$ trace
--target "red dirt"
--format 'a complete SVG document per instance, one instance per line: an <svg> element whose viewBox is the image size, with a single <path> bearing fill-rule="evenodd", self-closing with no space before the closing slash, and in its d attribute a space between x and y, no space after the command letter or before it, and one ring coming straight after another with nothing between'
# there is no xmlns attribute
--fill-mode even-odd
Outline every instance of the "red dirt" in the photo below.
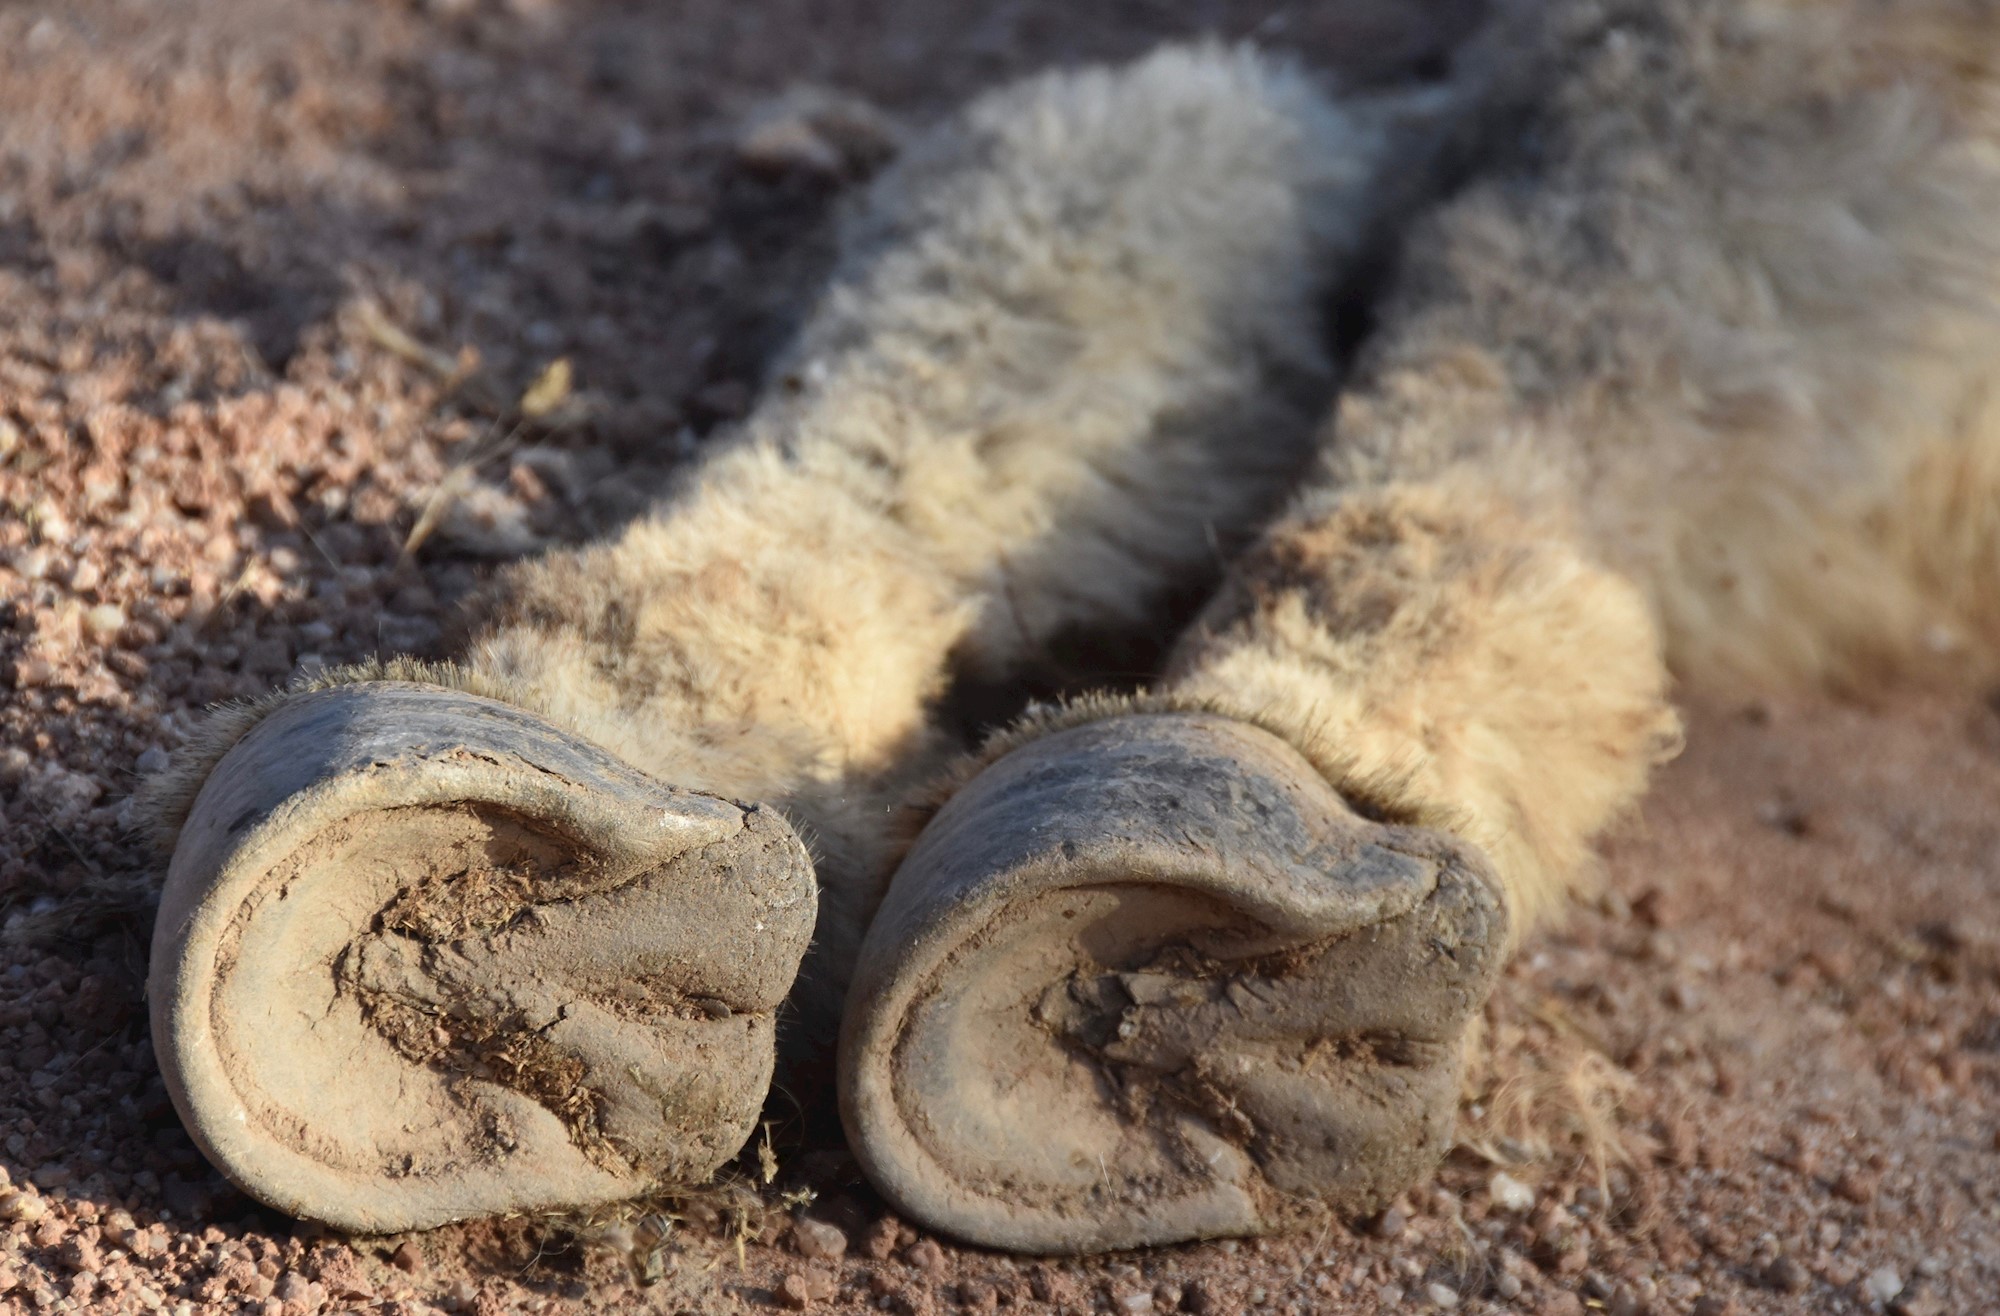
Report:
<svg viewBox="0 0 2000 1316"><path fill-rule="evenodd" d="M776 1185L701 1194L655 1251L661 1282L639 1286L629 1223L517 1220L404 1239L337 1240L253 1205L206 1168L180 1129L154 1069L139 996L157 862L130 829L125 797L210 701L257 692L301 667L446 647L450 608L497 558L598 532L633 514L711 427L742 410L782 316L810 286L819 220L864 162L740 150L739 124L798 80L856 93L911 123L1000 78L1050 62L1123 55L1185 30L1257 35L1365 80L1421 66L1466 22L1468 3L1116 4L693 0L673 6L544 0L196 0L173 6L85 0L0 9L0 1080L0 1314L61 1309L451 1312L662 1310L1368 1311L1401 1305L1554 1312L1986 1311L2000 1286L2000 708L1967 692L1704 705L1641 818L1608 846L1605 898L1526 947L1488 1015L1492 1054L1465 1105L1462 1142L1438 1180L1381 1217L1291 1238L1050 1264L960 1249L889 1219L838 1146L775 1101ZM513 400L557 356L574 361L579 390L554 412L524 420ZM393 347L392 324L473 370L458 387ZM445 511L410 561L400 551L428 509Z"/></svg>

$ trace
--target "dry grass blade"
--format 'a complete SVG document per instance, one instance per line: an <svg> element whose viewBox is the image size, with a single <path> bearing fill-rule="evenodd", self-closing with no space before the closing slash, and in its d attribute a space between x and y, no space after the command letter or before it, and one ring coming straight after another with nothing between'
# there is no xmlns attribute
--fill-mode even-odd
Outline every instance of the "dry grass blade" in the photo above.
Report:
<svg viewBox="0 0 2000 1316"><path fill-rule="evenodd" d="M395 355L421 367L437 376L448 384L456 383L467 370L469 364L461 358L455 358L421 342L393 322L372 298L361 298L352 309L358 326L372 342Z"/></svg>
<svg viewBox="0 0 2000 1316"><path fill-rule="evenodd" d="M573 370L568 357L562 357L550 362L522 395L517 408L524 417L539 420L548 416L570 398L573 385Z"/></svg>
<svg viewBox="0 0 2000 1316"><path fill-rule="evenodd" d="M461 462L450 469L429 496L423 509L405 540L401 550L404 560L411 558L436 529L457 499L471 484L475 468L472 462Z"/></svg>

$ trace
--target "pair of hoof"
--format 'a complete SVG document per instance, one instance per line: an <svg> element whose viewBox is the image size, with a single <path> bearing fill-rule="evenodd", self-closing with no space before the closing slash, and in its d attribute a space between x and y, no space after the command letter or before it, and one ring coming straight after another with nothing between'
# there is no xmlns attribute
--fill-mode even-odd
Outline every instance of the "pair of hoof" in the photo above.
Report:
<svg viewBox="0 0 2000 1316"><path fill-rule="evenodd" d="M588 1206L704 1179L748 1139L772 1078L774 1022L815 924L816 888L808 854L776 812L662 784L530 714L455 691L388 682L337 687L292 700L250 730L206 780L177 844L155 933L151 993L156 1046L175 1104L205 1154L249 1193L286 1212L362 1232L401 1231L482 1215ZM1000 758L949 801L915 842L866 937L841 1028L840 1101L853 1149L883 1194L909 1216L974 1243L1035 1252L1082 1252L1275 1229L1310 1208L1368 1211L1426 1172L1450 1141L1464 1028L1490 989L1505 938L1505 910L1482 863L1447 836L1363 820L1288 745L1219 716L1119 717L1052 734Z"/></svg>

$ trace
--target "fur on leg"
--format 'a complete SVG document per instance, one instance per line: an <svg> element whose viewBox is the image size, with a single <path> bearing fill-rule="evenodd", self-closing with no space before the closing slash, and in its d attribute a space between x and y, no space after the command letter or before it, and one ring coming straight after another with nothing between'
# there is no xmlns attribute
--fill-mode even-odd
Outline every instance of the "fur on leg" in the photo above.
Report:
<svg viewBox="0 0 2000 1316"><path fill-rule="evenodd" d="M481 681L666 780L778 805L818 849L826 897L819 960L843 978L882 864L892 803L946 748L929 712L955 665L1001 675L1068 626L1126 624L1149 616L1163 594L1221 570L1216 548L1245 540L1311 454L1314 423L1334 382L1318 322L1319 300L1379 227L1384 207L1419 190L1441 101L1431 93L1333 104L1298 71L1243 48L1171 47L1130 67L1055 73L992 93L917 144L873 186L845 227L833 280L749 421L652 516L603 544L526 563L497 583L457 681ZM186 795L265 704L223 716L170 794Z"/></svg>
<svg viewBox="0 0 2000 1316"><path fill-rule="evenodd" d="M1160 688L1123 708L1187 701L1257 721L1292 739L1334 781L1397 818L1448 825L1489 851L1526 922L1550 907L1585 864L1590 837L1639 796L1649 767L1676 744L1664 662L1693 682L1854 681L1924 666L1940 648L1982 674L2000 669L2000 421L1990 376L1999 357L2000 5L1988 0L1558 0L1511 15L1482 45L1486 149L1478 176L1412 233L1398 280L1326 438L1325 463L1296 507L1244 561ZM1116 701L1042 716L1020 732L1117 710Z"/></svg>
<svg viewBox="0 0 2000 1316"><path fill-rule="evenodd" d="M1291 743L1364 814L1386 821L1445 828L1478 845L1494 863L1519 931L1551 912L1587 861L1589 841L1638 798L1650 768L1677 752L1680 741L1655 625L1638 590L1590 560L1563 531L1464 486L1414 485L1314 496L1279 523L1238 562L1226 587L1179 647L1165 680L1138 696L1102 696L1035 712L964 765L935 795L939 802L982 766L1032 737L1097 718L1168 710L1217 712L1263 727Z"/></svg>
<svg viewBox="0 0 2000 1316"><path fill-rule="evenodd" d="M1861 682L1930 665L1941 640L1976 672L2000 668L2000 588L1990 526L1999 462L1990 383L2000 328L2000 7L1989 0L1557 0L1490 43L1499 91L1485 173L1414 235L1380 335L1344 404L1332 455L1335 479L1360 484L1412 479L1470 462L1517 499L1572 508L1594 553L1646 590L1678 672L1695 683Z"/></svg>

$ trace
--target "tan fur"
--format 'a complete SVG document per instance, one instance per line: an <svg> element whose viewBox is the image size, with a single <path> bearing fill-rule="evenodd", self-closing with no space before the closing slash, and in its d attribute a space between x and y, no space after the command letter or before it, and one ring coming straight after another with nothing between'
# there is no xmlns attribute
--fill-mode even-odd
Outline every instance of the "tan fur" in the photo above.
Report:
<svg viewBox="0 0 2000 1316"><path fill-rule="evenodd" d="M1989 634L1976 665L1992 666L1993 540L1991 481L1947 500L1940 483L1991 471L1996 433L1986 395L2000 344L1994 301L2000 267L2000 124L1995 102L2000 10L1983 0L1793 2L1788 0L1565 1L1495 46L1521 107L1492 115L1505 131L1485 175L1412 240L1407 277L1340 421L1335 478L1358 483L1425 477L1457 467L1529 504L1556 504L1577 517L1591 550L1648 592L1677 672L1696 682L1854 681L1927 662L1926 643L1941 633Z"/></svg>
<svg viewBox="0 0 2000 1316"><path fill-rule="evenodd" d="M1871 680L1886 670L2000 672L2000 322L1993 305L2000 253L2000 0L1553 0L1497 25L1463 71L1478 173L1411 233L1378 329L1313 458L1306 417L1332 383L1313 309L1377 224L1419 195L1433 170L1424 99L1329 107L1298 76L1239 51L1170 49L1126 71L1051 75L988 96L912 149L848 223L835 280L750 422L657 515L610 543L531 564L510 576L466 664L435 679L486 683L669 780L780 804L819 847L828 894L816 995L833 996L894 849L891 808L954 751L930 712L955 668L1001 679L1066 627L1132 625L1262 521L1307 462L1303 489L1249 550L1153 691L1039 711L945 777L940 794L1005 748L1063 725L1143 707L1221 710L1282 734L1371 813L1458 830L1494 857L1525 928L1587 871L1588 846L1677 742L1668 675L1708 684ZM183 797L255 710L222 722L182 776Z"/></svg>
<svg viewBox="0 0 2000 1316"><path fill-rule="evenodd" d="M1639 796L1648 768L1676 745L1667 670L1699 682L1852 681L1934 665L1941 649L1981 674L2000 664L2000 328L1992 298L2000 268L2000 119L1994 114L2000 7L1977 0L1793 3L1771 0L1561 0L1501 26L1484 48L1489 140L1479 175L1411 237L1401 278L1332 425L1316 483L1245 560L1149 701L1228 709L1285 733L1336 781L1391 800L1395 815L1442 818L1493 856L1525 926L1550 910L1586 867L1589 839Z"/></svg>
<svg viewBox="0 0 2000 1316"><path fill-rule="evenodd" d="M1201 46L1165 50L1127 69L1053 74L993 93L911 148L847 223L833 282L744 429L653 515L609 543L544 558L507 575L461 667L432 674L530 707L668 781L781 806L818 854L825 892L812 1003L833 1006L883 872L892 806L953 750L931 712L955 666L1002 677L1066 627L1139 622L1168 590L1220 574L1218 552L1245 541L1311 455L1314 423L1333 387L1317 304L1371 236L1381 207L1418 189L1384 181L1405 152L1419 181L1435 95L1330 104L1301 74L1247 51ZM214 761L270 704L225 714L164 793L169 829Z"/></svg>

